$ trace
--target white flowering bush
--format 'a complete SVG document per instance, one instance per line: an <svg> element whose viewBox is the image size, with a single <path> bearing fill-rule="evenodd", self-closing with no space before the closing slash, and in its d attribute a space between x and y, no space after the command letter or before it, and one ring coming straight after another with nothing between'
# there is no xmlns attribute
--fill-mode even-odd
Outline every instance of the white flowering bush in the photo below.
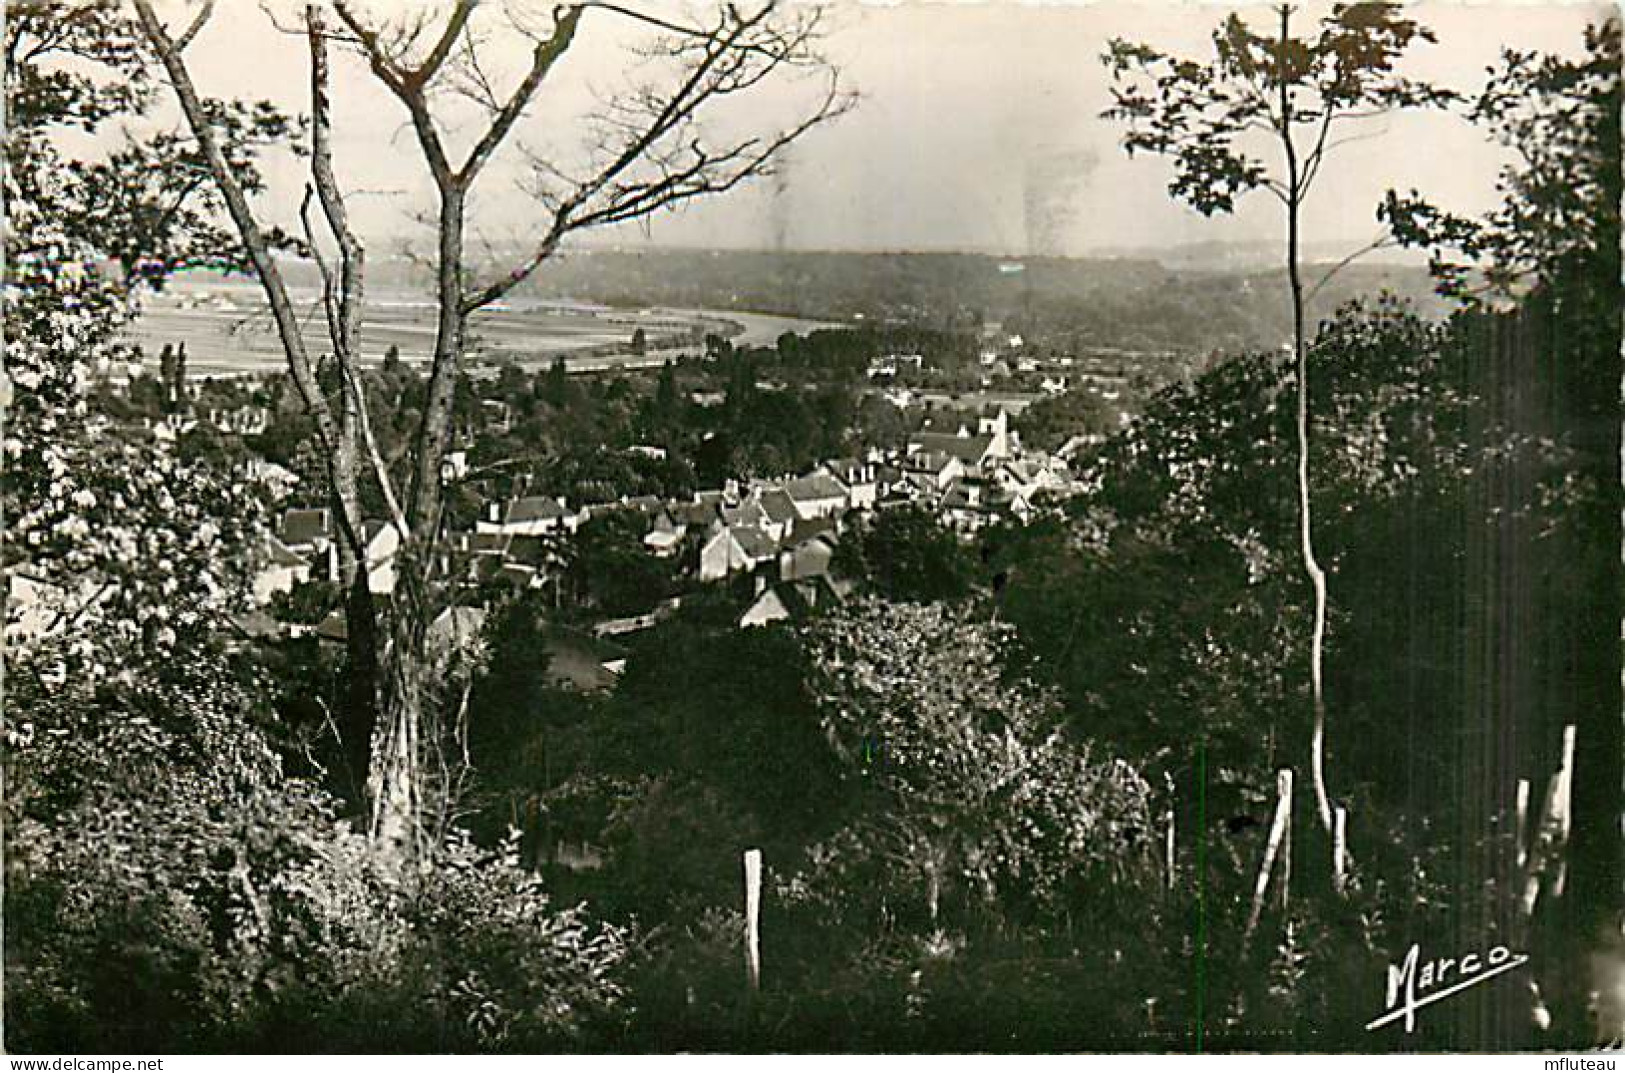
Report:
<svg viewBox="0 0 1625 1073"><path fill-rule="evenodd" d="M155 165L193 151L168 134L94 168L58 155L52 133L142 111L146 70L122 4L93 0L72 9L46 2L7 12L7 103L4 349L8 396L2 438L4 531L0 562L10 593L5 624L6 1044L9 1051L480 1050L567 1046L624 1005L617 974L626 947L623 932L591 924L583 910L555 907L508 843L487 851L455 832L404 876L381 867L371 844L327 791L283 771L270 699L277 691L247 656L229 657L219 644L226 614L243 607L261 527L261 489L120 424L90 403L92 379L133 365L136 356L122 338L143 286L209 253L209 193L171 214L142 214L149 198L168 205L166 180L198 187L183 168ZM219 120L237 147L288 127L266 109L224 107ZM169 232L137 234L119 221L183 221Z"/></svg>
<svg viewBox="0 0 1625 1073"><path fill-rule="evenodd" d="M9 584L27 578L29 599L8 601L7 623L14 651L42 637L73 639L56 648L62 672L104 675L135 650L160 651L212 627L219 616L243 605L261 520L255 489L199 463L185 463L164 445L116 426L86 403L92 373L131 357L120 333L131 315L131 295L101 271L99 250L63 230L60 220L73 209L53 196L52 184L61 174L48 143L36 137L28 171L7 170L8 215L4 317L5 367L13 391L4 429L4 569ZM98 647L112 660L91 657Z"/></svg>

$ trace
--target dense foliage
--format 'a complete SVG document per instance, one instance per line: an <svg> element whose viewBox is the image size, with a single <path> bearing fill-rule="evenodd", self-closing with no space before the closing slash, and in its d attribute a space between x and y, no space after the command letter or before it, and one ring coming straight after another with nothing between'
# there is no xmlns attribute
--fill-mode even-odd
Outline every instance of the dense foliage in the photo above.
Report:
<svg viewBox="0 0 1625 1073"><path fill-rule="evenodd" d="M1581 61L1512 55L1478 115L1525 154L1503 180L1508 207L1470 228L1412 201L1413 240L1479 260L1477 278L1506 283L1505 304L1437 320L1392 295L1327 308L1309 352L1317 538L1336 593L1326 695L1353 862L1343 890L1332 889L1329 847L1300 795L1259 926L1247 925L1281 770L1305 754L1307 591L1297 558L1290 361L1276 350L1235 352L1151 397L1126 428L1081 394L1063 395L1024 415L1025 438L1044 447L1099 434L1072 459L1078 487L1032 519L961 538L925 508L888 508L844 525L834 566L853 593L825 592L790 623L740 630L755 578L690 587L642 545L648 520L628 506L533 554L554 573L543 588L467 590L485 611L479 636L440 645L427 669L429 776L441 806L433 849L404 874L385 866L353 822L358 779L333 726L346 669L318 640L254 644L233 627L272 496L231 469L246 456L279 461L315 481L309 426L284 384L212 388L221 403L266 405L270 427L241 441L150 438L134 423L173 406L162 387L96 388L96 371L133 358L119 339L143 273L103 273L108 260L164 271L223 251L206 201L161 228L122 201L101 216L44 131L140 113L145 76L110 3L58 40L82 66L19 61L31 22L7 19L20 135L8 145L6 515L6 639L6 1044L13 1051L989 1050L1366 1049L1387 966L1412 943L1528 950L1553 1018L1551 1035L1502 1014L1508 991L1461 994L1406 1045L1485 1049L1588 1043L1608 1025L1577 966L1617 950L1620 657L1620 574L1618 232L1617 22L1593 32ZM459 528L525 470L573 506L785 472L905 434L900 410L857 389L877 353L922 353L925 376L975 365L981 310L960 310L946 327L822 332L637 375L585 379L508 367L455 400L472 458L447 508ZM1526 921L1511 817L1518 778L1544 789L1566 723L1580 729L1569 890ZM1106 319L1174 308L1198 323L1232 294L1213 281L1168 286L1160 268L1122 266L1133 300L1035 261L1025 274L1039 305L1089 304ZM888 279L907 297L944 273L992 313L1017 305L976 259L879 258L849 279L809 259L807 301ZM401 466L425 386L397 357L366 375L386 464ZM762 988L746 987L739 857L749 847L765 858ZM317 581L272 605L290 623L320 622L338 595ZM251 109L221 112L247 151L294 125ZM114 154L102 175L189 154L184 142L162 140ZM675 593L647 629L597 637L584 621L639 614ZM506 427L482 419L482 398L508 404ZM1248 334L1214 318L1204 343Z"/></svg>
<svg viewBox="0 0 1625 1073"><path fill-rule="evenodd" d="M55 150L51 130L140 114L144 73L119 4L88 4L73 14L42 4L7 19L9 113L24 120L7 143L6 367L13 391L5 436L5 574L8 585L6 696L6 1045L11 1051L260 1051L319 1046L344 1050L538 1049L570 1046L589 1026L618 1015L627 933L553 905L509 843L486 849L453 832L412 876L388 872L321 785L289 775L274 745L291 738L270 705L282 688L252 656L227 653L227 614L243 609L246 575L256 556L264 491L239 475L124 425L95 407L91 378L134 357L119 337L142 286L162 276L103 272L108 259L170 269L219 238L187 213L171 214L163 234L132 233ZM136 152L175 153L180 145L163 139ZM140 256L119 244L139 237L154 244ZM173 198L131 181L125 192ZM109 168L129 166L130 157L114 153Z"/></svg>

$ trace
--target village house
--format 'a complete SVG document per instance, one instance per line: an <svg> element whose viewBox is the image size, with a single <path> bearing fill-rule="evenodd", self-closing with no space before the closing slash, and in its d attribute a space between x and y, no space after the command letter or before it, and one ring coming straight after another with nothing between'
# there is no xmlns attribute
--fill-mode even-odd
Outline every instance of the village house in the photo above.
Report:
<svg viewBox="0 0 1625 1073"><path fill-rule="evenodd" d="M755 528L766 532L776 526L758 497L753 497L732 506L723 506L720 511L724 526L731 528Z"/></svg>
<svg viewBox="0 0 1625 1073"><path fill-rule="evenodd" d="M260 605L267 604L276 593L291 591L296 584L313 580L336 582L340 580L340 554L332 516L326 508L300 509L285 510L276 533L268 536L263 547L263 561L252 582L253 596ZM369 591L376 595L393 593L396 579L395 558L400 545L400 535L392 523L374 519L363 521L363 559L367 573Z"/></svg>
<svg viewBox="0 0 1625 1073"><path fill-rule="evenodd" d="M233 409L211 408L208 414L208 423L217 430L243 436L262 434L269 425L269 412L264 406L247 405Z"/></svg>
<svg viewBox="0 0 1625 1073"><path fill-rule="evenodd" d="M798 581L770 584L759 578L755 598L739 618L738 625L741 629L763 626L780 621L804 619L816 609L841 602L843 595L839 587L826 576Z"/></svg>
<svg viewBox="0 0 1625 1073"><path fill-rule="evenodd" d="M819 468L833 477L847 489L847 510L862 510L873 509L878 502L879 489L875 463L857 459L838 459L825 464Z"/></svg>
<svg viewBox="0 0 1625 1073"><path fill-rule="evenodd" d="M555 689L580 693L598 693L612 689L623 672L629 655L628 650L612 642L571 629L555 628L549 630L543 645L546 681Z"/></svg>
<svg viewBox="0 0 1625 1073"><path fill-rule="evenodd" d="M338 576L338 558L333 521L327 508L303 509L294 508L284 512L275 536L287 551L304 560L310 566L308 577L331 580Z"/></svg>
<svg viewBox="0 0 1625 1073"><path fill-rule="evenodd" d="M842 483L829 473L816 471L811 474L785 483L784 490L791 501L796 515L803 519L827 518L840 515L848 509L848 490Z"/></svg>
<svg viewBox="0 0 1625 1073"><path fill-rule="evenodd" d="M488 519L475 523L478 532L514 535L542 535L575 530L582 520L580 516L570 511L562 499L546 496L529 496L512 501L505 506L496 503L488 504Z"/></svg>
<svg viewBox="0 0 1625 1073"><path fill-rule="evenodd" d="M678 519L671 510L662 507L651 519L651 527L644 537L643 542L650 552L658 557L665 558L676 554L688 529L687 523Z"/></svg>
<svg viewBox="0 0 1625 1073"><path fill-rule="evenodd" d="M291 592L296 585L309 581L312 575L312 564L309 560L293 551L275 535L267 535L262 542L262 563L256 571L252 581L252 597L256 604L262 606L269 603L276 594Z"/></svg>
<svg viewBox="0 0 1625 1073"><path fill-rule="evenodd" d="M835 549L836 537L833 528L818 528L829 523L812 522L807 524L814 530L803 536L793 537L778 554L778 566L780 579L784 581L795 581L828 575Z"/></svg>
<svg viewBox="0 0 1625 1073"><path fill-rule="evenodd" d="M945 455L957 460L964 468L977 468L992 462L1012 457L1015 452L1015 438L1009 429L1007 412L1001 408L996 416L979 418L977 432L972 434L963 423L953 433L931 430L918 431L909 437L907 449L910 456L918 454L931 458L940 455Z"/></svg>
<svg viewBox="0 0 1625 1073"><path fill-rule="evenodd" d="M787 491L782 488L768 488L757 495L756 499L766 520L758 524L774 541L783 541L798 520L802 520L795 501Z"/></svg>
<svg viewBox="0 0 1625 1073"><path fill-rule="evenodd" d="M679 502L668 505L668 512L674 522L691 530L709 534L722 525L723 494L719 492L697 492L691 502Z"/></svg>
<svg viewBox="0 0 1625 1073"><path fill-rule="evenodd" d="M917 492L941 491L965 473L969 467L961 458L952 453L936 450L922 449L908 455L902 461L904 483L911 485ZM960 437L949 437L956 440Z"/></svg>
<svg viewBox="0 0 1625 1073"><path fill-rule="evenodd" d="M395 559L400 547L400 533L394 524L378 520L365 520L363 524L363 545L369 591L375 595L387 595L394 591L396 580Z"/></svg>
<svg viewBox="0 0 1625 1073"><path fill-rule="evenodd" d="M701 581L720 580L736 572L749 571L762 564L774 561L778 552L777 543L757 527L731 525L716 533L701 549L699 575Z"/></svg>

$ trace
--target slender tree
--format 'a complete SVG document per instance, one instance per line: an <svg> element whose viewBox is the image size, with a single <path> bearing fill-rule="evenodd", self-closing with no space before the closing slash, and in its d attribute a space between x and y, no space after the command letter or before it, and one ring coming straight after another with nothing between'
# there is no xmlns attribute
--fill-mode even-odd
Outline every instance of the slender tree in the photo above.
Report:
<svg viewBox="0 0 1625 1073"><path fill-rule="evenodd" d="M318 201L339 255L337 267L322 264L323 306L343 386L337 415L315 381L290 298L264 235L226 157L210 148L211 118L185 64L184 49L209 20L207 3L177 36L156 17L149 0L134 0L149 44L160 58L270 302L292 375L315 421L330 480L342 503L356 482L357 452L364 443L401 537L367 783L371 834L391 858L408 861L421 847L424 657L433 583L431 550L442 524L444 466L452 436L455 393L471 349L469 319L522 284L576 231L631 221L700 197L721 194L771 171L775 159L799 136L846 111L853 101L817 48L824 24L821 10L727 7L704 22L681 22L610 2L556 6L549 20L534 20L522 5L458 0L442 18L375 23L355 3L332 0L333 27L324 22L324 5L306 6L302 31L309 40L312 77L311 183L302 208L312 255L318 247L309 204ZM331 40L358 56L405 111L436 191L435 333L424 410L408 436L410 476L397 491L373 441L357 368L364 253L345 212L343 191L333 170L327 45ZM539 223L527 252L506 269L481 278L471 267L466 249L470 198L492 159L508 142L588 22L630 21L655 35L642 53L659 67L667 81L635 87L583 120L591 147L579 165L530 154ZM710 136L706 120L719 106L774 79L815 79L814 98L795 122L780 130L718 141ZM510 89L499 89L487 54L494 34L520 35L532 46L524 72ZM448 124L441 113L448 96L474 106L484 117L478 124ZM347 506L340 514L347 534L360 525ZM454 146L452 134L472 129L467 145Z"/></svg>
<svg viewBox="0 0 1625 1073"><path fill-rule="evenodd" d="M1330 832L1334 818L1325 778L1325 710L1323 660L1329 601L1326 572L1316 555L1310 486L1311 432L1306 306L1321 285L1360 254L1392 243L1386 234L1326 272L1312 288L1305 289L1301 251L1301 210L1336 148L1361 134L1344 132L1352 125L1406 108L1441 106L1455 98L1449 90L1399 74L1395 64L1418 42L1434 40L1429 29L1404 16L1398 3L1374 2L1335 5L1310 33L1293 33L1294 6L1279 6L1275 32L1259 33L1238 15L1230 15L1213 34L1214 58L1205 62L1176 57L1143 44L1113 39L1102 59L1112 77L1113 103L1103 116L1126 124L1125 151L1166 155L1175 165L1169 194L1207 216L1234 211L1238 198L1262 188L1282 203L1286 225L1285 264L1291 304L1296 395L1297 489L1301 559L1315 596L1309 658L1313 716L1310 757L1316 805L1322 825Z"/></svg>

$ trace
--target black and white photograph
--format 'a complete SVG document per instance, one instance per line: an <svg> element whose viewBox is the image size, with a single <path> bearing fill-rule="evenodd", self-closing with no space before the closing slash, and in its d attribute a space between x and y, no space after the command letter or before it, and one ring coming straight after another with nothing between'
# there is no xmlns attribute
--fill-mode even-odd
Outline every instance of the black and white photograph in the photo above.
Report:
<svg viewBox="0 0 1625 1073"><path fill-rule="evenodd" d="M740 1055L1525 1055L1527 1069L1609 1069L1625 1041L1625 500L1622 493L1621 10L1612 3L710 0L5 0L1 548L4 554L2 1039L10 1069L188 1071L187 1056Z"/></svg>

